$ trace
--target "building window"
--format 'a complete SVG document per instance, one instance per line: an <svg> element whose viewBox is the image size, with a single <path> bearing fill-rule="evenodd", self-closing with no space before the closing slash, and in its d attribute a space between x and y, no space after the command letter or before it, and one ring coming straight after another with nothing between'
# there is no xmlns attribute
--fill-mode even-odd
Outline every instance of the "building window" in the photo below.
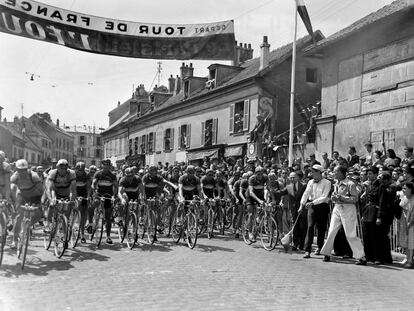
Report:
<svg viewBox="0 0 414 311"><path fill-rule="evenodd" d="M167 151L171 151L173 148L174 134L174 130L173 128L169 128L164 131L164 150Z"/></svg>
<svg viewBox="0 0 414 311"><path fill-rule="evenodd" d="M34 153L31 153L31 162L34 163L36 162L36 157Z"/></svg>
<svg viewBox="0 0 414 311"><path fill-rule="evenodd" d="M81 145L85 145L86 141L85 136L81 135L80 137L79 135L79 144Z"/></svg>
<svg viewBox="0 0 414 311"><path fill-rule="evenodd" d="M181 125L179 128L179 148L181 149L185 149L190 147L191 129L191 124L184 124L186 125Z"/></svg>
<svg viewBox="0 0 414 311"><path fill-rule="evenodd" d="M141 154L145 154L146 153L146 149L147 135L142 135L141 138L141 145L140 143L141 150Z"/></svg>
<svg viewBox="0 0 414 311"><path fill-rule="evenodd" d="M315 68L306 68L306 82L313 83L317 83L317 69Z"/></svg>
<svg viewBox="0 0 414 311"><path fill-rule="evenodd" d="M201 145L205 146L209 146L214 145L217 143L217 130L218 120L217 118L215 119L211 119L207 120L204 122L202 122Z"/></svg>
<svg viewBox="0 0 414 311"><path fill-rule="evenodd" d="M100 158L101 156L101 150L99 149L95 149L95 156L96 158Z"/></svg>
<svg viewBox="0 0 414 311"><path fill-rule="evenodd" d="M37 156L38 161L37 159L37 163L39 164L41 163L41 156L39 153Z"/></svg>
<svg viewBox="0 0 414 311"><path fill-rule="evenodd" d="M96 146L101 146L102 144L102 138L99 136L97 136L96 139Z"/></svg>
<svg viewBox="0 0 414 311"><path fill-rule="evenodd" d="M229 129L230 133L235 133L233 134L242 133L249 130L249 125L250 105L250 101L248 100L244 100L230 105L230 110Z"/></svg>
<svg viewBox="0 0 414 311"><path fill-rule="evenodd" d="M373 150L378 150L382 151L384 148L383 144L385 145L385 149L395 149L395 131L396 130L393 129L389 130L371 132L370 135L370 142L371 142L373 146Z"/></svg>
<svg viewBox="0 0 414 311"><path fill-rule="evenodd" d="M148 145L147 149L148 153L152 154L155 150L155 132L152 132L148 134L147 147Z"/></svg>

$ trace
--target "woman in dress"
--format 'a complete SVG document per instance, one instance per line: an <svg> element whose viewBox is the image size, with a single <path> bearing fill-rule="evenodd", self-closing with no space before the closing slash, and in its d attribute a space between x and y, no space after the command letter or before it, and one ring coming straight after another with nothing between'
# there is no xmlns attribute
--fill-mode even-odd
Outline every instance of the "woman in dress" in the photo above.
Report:
<svg viewBox="0 0 414 311"><path fill-rule="evenodd" d="M413 268L414 266L413 262L414 246L414 184L408 181L403 187L403 196L401 196L400 206L402 207L402 214L400 232L401 232L400 241L401 246L407 249L407 261L405 265L406 268Z"/></svg>

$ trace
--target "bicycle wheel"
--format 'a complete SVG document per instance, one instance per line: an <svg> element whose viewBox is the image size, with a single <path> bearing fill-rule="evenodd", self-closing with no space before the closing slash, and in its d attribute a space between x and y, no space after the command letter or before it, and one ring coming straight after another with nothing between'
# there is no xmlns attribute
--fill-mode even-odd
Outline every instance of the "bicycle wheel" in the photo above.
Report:
<svg viewBox="0 0 414 311"><path fill-rule="evenodd" d="M273 217L266 217L268 218L263 217L260 223L259 228L259 236L262 245L265 250L269 251L273 250L276 246L279 236L278 230L276 222Z"/></svg>
<svg viewBox="0 0 414 311"><path fill-rule="evenodd" d="M53 214L51 217L52 220L49 227L47 231L44 230L43 233L43 240L44 248L48 251L52 243L56 227L55 217ZM50 207L47 207L49 210L50 213Z"/></svg>
<svg viewBox="0 0 414 311"><path fill-rule="evenodd" d="M6 226L6 218L4 213L2 212L0 216L0 267L2 262L3 257L4 249L6 242L7 231Z"/></svg>
<svg viewBox="0 0 414 311"><path fill-rule="evenodd" d="M54 250L55 254L58 258L62 257L68 245L68 222L66 216L62 215L59 215L57 220L56 227L56 231L54 237Z"/></svg>
<svg viewBox="0 0 414 311"><path fill-rule="evenodd" d="M127 246L131 249L134 247L137 240L137 217L136 215L133 211L128 217L128 221L125 230L126 233L124 237L125 237Z"/></svg>
<svg viewBox="0 0 414 311"><path fill-rule="evenodd" d="M174 214L171 221L171 236L173 240L175 243L179 243L180 240L182 235L182 225L178 220L178 209L177 209Z"/></svg>
<svg viewBox="0 0 414 311"><path fill-rule="evenodd" d="M251 245L252 243L249 238L248 214L248 213L245 212L243 215L243 220L241 228L241 231L244 242L248 245Z"/></svg>
<svg viewBox="0 0 414 311"><path fill-rule="evenodd" d="M224 224L224 228L227 230L231 228L233 223L233 216L234 214L233 209L233 205L228 203L227 203L224 210L225 211Z"/></svg>
<svg viewBox="0 0 414 311"><path fill-rule="evenodd" d="M123 219L117 223L117 229L118 237L120 241L121 245L123 243L127 232L126 229L126 228L128 224L125 221L125 224Z"/></svg>
<svg viewBox="0 0 414 311"><path fill-rule="evenodd" d="M216 220L217 228L221 235L224 235L225 227L225 214L224 216L225 211L224 207L219 207L217 211Z"/></svg>
<svg viewBox="0 0 414 311"><path fill-rule="evenodd" d="M70 231L70 245L73 249L74 248L76 247L80 237L80 225L81 215L79 210L73 210L71 214L71 218L70 222L71 226Z"/></svg>
<svg viewBox="0 0 414 311"><path fill-rule="evenodd" d="M147 238L149 243L152 244L155 242L156 238L156 215L154 211L153 210L149 210L148 213L146 229Z"/></svg>
<svg viewBox="0 0 414 311"><path fill-rule="evenodd" d="M197 222L197 218L194 213L190 212L186 215L186 238L187 244L190 249L194 248L196 244L198 236Z"/></svg>
<svg viewBox="0 0 414 311"><path fill-rule="evenodd" d="M21 269L23 269L25 265L27 253L28 246L30 238L30 229L31 225L30 221L26 221L25 223L22 223L22 230L19 238L18 253L18 258L21 259L22 263Z"/></svg>
<svg viewBox="0 0 414 311"><path fill-rule="evenodd" d="M208 239L211 239L213 236L214 220L215 216L214 212L212 208L210 208L208 209L207 222L207 235Z"/></svg>
<svg viewBox="0 0 414 311"><path fill-rule="evenodd" d="M171 225L171 219L172 207L169 205L170 206L166 206L161 216L161 221L164 228L164 235L168 237L170 235Z"/></svg>
<svg viewBox="0 0 414 311"><path fill-rule="evenodd" d="M98 248L100 245L102 240L103 234L104 221L102 212L97 212L99 213L95 216L94 217L93 223L95 228L94 229L91 238Z"/></svg>

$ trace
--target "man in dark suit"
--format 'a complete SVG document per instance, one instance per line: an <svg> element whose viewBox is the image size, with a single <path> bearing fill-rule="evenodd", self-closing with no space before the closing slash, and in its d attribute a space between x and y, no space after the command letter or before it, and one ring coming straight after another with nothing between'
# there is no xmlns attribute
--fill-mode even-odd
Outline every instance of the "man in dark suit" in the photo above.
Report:
<svg viewBox="0 0 414 311"><path fill-rule="evenodd" d="M298 216L298 210L300 207L300 203L302 195L306 188L306 186L302 182L303 173L300 171L290 173L289 177L290 183L286 185L285 189L282 190L282 194L288 196L286 201L288 206L287 208L290 212L291 216L292 226L296 220ZM301 213L294 229L293 234L293 250L303 249L306 235L307 225L307 217L306 213Z"/></svg>
<svg viewBox="0 0 414 311"><path fill-rule="evenodd" d="M349 168L350 167L352 167L354 165L359 163L359 157L356 153L356 148L354 146L350 146L348 152L347 160Z"/></svg>

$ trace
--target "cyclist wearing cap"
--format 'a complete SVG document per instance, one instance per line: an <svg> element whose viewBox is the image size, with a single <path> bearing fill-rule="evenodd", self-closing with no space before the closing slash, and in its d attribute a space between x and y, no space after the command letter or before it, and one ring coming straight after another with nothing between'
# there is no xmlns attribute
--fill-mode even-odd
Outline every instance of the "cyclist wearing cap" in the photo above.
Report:
<svg viewBox="0 0 414 311"><path fill-rule="evenodd" d="M144 198L153 198L159 196L163 190L164 186L168 185L173 188L176 188L176 186L158 174L158 168L155 166L150 166L147 174L143 177L142 181L144 186Z"/></svg>
<svg viewBox="0 0 414 311"><path fill-rule="evenodd" d="M217 193L216 191L217 197L227 199L229 198L229 195L228 195L230 191L229 188L227 181L222 171L221 170L217 170L216 172L217 188Z"/></svg>
<svg viewBox="0 0 414 311"><path fill-rule="evenodd" d="M57 199L76 199L76 175L74 171L68 168L68 163L66 159L61 159L57 162L56 169L51 169L48 175L48 179L47 192L51 205L55 205Z"/></svg>
<svg viewBox="0 0 414 311"><path fill-rule="evenodd" d="M12 173L11 167L10 164L5 161L5 154L1 149L0 151L0 199L2 198L6 199L10 199L10 177Z"/></svg>
<svg viewBox="0 0 414 311"><path fill-rule="evenodd" d="M120 199L122 204L125 205L128 201L133 200L137 200L143 193L143 186L142 181L140 177L134 174L133 169L129 167L125 169L125 176L120 179L119 185L118 196Z"/></svg>
<svg viewBox="0 0 414 311"><path fill-rule="evenodd" d="M80 204L81 219L80 223L81 237L81 243L86 243L86 240L84 236L84 230L87 216L88 204L88 199L91 193L91 179L89 175L86 171L84 162L77 162L75 167L76 181L76 189L77 195L83 198Z"/></svg>
<svg viewBox="0 0 414 311"><path fill-rule="evenodd" d="M117 194L118 186L116 175L111 172L111 161L108 159L106 159L101 162L102 166L102 170L96 172L93 178L92 185L92 189L100 196L108 198L104 200L105 217L106 229L106 237L107 235L106 243L111 244L113 243L110 237L112 222L111 224L112 212L113 208L111 198ZM94 223L93 222L93 216L94 210L91 208L88 218L90 224Z"/></svg>
<svg viewBox="0 0 414 311"><path fill-rule="evenodd" d="M37 173L28 169L28 164L26 160L22 159L16 161L16 171L10 178L12 196L15 203L16 211L17 213L13 229L13 239L12 248L16 247L17 244L18 234L20 230L21 221L23 216L21 206L27 203L30 204L40 204L43 193L43 185ZM42 217L42 211L40 208L32 220L34 223Z"/></svg>
<svg viewBox="0 0 414 311"><path fill-rule="evenodd" d="M211 169L207 169L206 171L206 175L202 177L200 182L201 186L201 192L204 198L214 199L215 196L215 192L218 192L217 185L217 180L215 179L215 175L213 170Z"/></svg>
<svg viewBox="0 0 414 311"><path fill-rule="evenodd" d="M186 173L180 177L179 182L179 194L180 202L184 202L184 200L192 200L195 194L201 197L202 197L201 187L200 184L200 179L196 176L195 175L195 170L194 166L190 165L187 168Z"/></svg>
<svg viewBox="0 0 414 311"><path fill-rule="evenodd" d="M254 219L253 215L256 211L256 204L262 205L261 204L268 200L268 177L264 173L263 167L259 166L255 168L255 174L249 178L248 182L249 186L248 191L249 189L249 195L247 199L248 222L249 234L249 240L255 243L255 233L252 232L252 222Z"/></svg>

